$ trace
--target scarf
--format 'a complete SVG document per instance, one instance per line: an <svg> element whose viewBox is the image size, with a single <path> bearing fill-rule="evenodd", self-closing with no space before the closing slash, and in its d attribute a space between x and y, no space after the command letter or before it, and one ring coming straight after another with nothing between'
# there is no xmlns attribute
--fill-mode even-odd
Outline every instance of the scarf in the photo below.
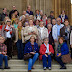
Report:
<svg viewBox="0 0 72 72"><path fill-rule="evenodd" d="M18 27L18 37L20 41L22 39L21 34L22 27Z"/></svg>
<svg viewBox="0 0 72 72"><path fill-rule="evenodd" d="M60 44L59 44L57 49L58 53L61 53L61 47L64 43Z"/></svg>

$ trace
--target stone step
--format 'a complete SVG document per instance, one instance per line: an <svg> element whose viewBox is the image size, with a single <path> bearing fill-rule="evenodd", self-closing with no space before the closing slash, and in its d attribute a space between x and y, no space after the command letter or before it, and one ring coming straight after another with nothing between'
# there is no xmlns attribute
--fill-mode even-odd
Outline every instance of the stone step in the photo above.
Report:
<svg viewBox="0 0 72 72"><path fill-rule="evenodd" d="M48 70L48 69L44 71L43 69L35 69L31 71L34 72L72 72L72 69L63 69L65 70L56 69ZM28 72L28 70L26 69L11 69L7 70L8 69L4 70L0 70L0 72Z"/></svg>
<svg viewBox="0 0 72 72"><path fill-rule="evenodd" d="M28 67L28 65L17 65L13 64L8 66L12 67L10 68L13 69L27 69ZM43 65L36 65L38 64L34 65L34 68L37 69L43 69ZM52 67L52 69L59 69L60 67L60 65L53 64ZM67 69L71 69L72 67L72 65L70 64L68 64L66 65Z"/></svg>

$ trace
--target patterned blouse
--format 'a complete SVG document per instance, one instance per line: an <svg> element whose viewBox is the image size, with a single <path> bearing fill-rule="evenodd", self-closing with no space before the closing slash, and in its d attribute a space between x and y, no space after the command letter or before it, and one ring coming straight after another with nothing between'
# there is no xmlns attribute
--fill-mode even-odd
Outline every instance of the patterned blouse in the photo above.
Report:
<svg viewBox="0 0 72 72"><path fill-rule="evenodd" d="M5 44L0 43L0 52L3 54L4 51L6 55L7 53L7 48Z"/></svg>

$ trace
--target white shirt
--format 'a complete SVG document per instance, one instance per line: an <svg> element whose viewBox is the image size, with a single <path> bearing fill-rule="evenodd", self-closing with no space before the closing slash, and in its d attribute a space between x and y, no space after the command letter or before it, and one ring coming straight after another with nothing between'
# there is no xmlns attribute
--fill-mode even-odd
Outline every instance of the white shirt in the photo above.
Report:
<svg viewBox="0 0 72 72"><path fill-rule="evenodd" d="M11 38L10 30L11 32L12 30L12 28L7 25L5 29L9 30L10 31L6 32L6 36L7 38Z"/></svg>
<svg viewBox="0 0 72 72"><path fill-rule="evenodd" d="M47 48L45 53L48 53L49 51L49 44L46 45L45 42L44 44L46 47Z"/></svg>
<svg viewBox="0 0 72 72"><path fill-rule="evenodd" d="M44 27L45 26L41 27L40 26L41 32L41 37L42 39L42 35Z"/></svg>

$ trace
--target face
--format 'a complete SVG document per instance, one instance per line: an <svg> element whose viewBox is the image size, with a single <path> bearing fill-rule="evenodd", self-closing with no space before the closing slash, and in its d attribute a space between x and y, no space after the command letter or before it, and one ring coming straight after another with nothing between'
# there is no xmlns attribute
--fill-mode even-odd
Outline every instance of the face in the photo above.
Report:
<svg viewBox="0 0 72 72"><path fill-rule="evenodd" d="M33 21L31 20L29 20L29 24L32 25L33 25Z"/></svg>
<svg viewBox="0 0 72 72"><path fill-rule="evenodd" d="M30 39L31 42L34 42L35 40L34 36L33 38L32 36Z"/></svg>
<svg viewBox="0 0 72 72"><path fill-rule="evenodd" d="M22 27L22 23L20 22L18 22L18 26L21 27Z"/></svg>
<svg viewBox="0 0 72 72"><path fill-rule="evenodd" d="M10 25L11 24L11 20L10 22L7 22L7 25Z"/></svg>
<svg viewBox="0 0 72 72"><path fill-rule="evenodd" d="M56 24L56 20L54 18L52 21L53 26L54 25Z"/></svg>
<svg viewBox="0 0 72 72"><path fill-rule="evenodd" d="M49 14L52 16L55 14L51 13Z"/></svg>
<svg viewBox="0 0 72 72"><path fill-rule="evenodd" d="M16 10L14 14L17 15L18 13Z"/></svg>
<svg viewBox="0 0 72 72"><path fill-rule="evenodd" d="M16 7L15 6L11 7L14 9L12 10L16 10Z"/></svg>
<svg viewBox="0 0 72 72"><path fill-rule="evenodd" d="M27 23L25 23L25 27L28 26L30 25Z"/></svg>
<svg viewBox="0 0 72 72"><path fill-rule="evenodd" d="M46 44L48 44L48 39L45 39L44 42Z"/></svg>
<svg viewBox="0 0 72 72"><path fill-rule="evenodd" d="M44 12L40 11L40 15L43 15L43 13Z"/></svg>
<svg viewBox="0 0 72 72"><path fill-rule="evenodd" d="M64 22L65 26L68 26L70 24L68 23L70 22L66 21Z"/></svg>
<svg viewBox="0 0 72 72"><path fill-rule="evenodd" d="M44 15L43 18L44 20L46 17L46 15Z"/></svg>
<svg viewBox="0 0 72 72"><path fill-rule="evenodd" d="M50 28L52 28L50 24L46 27L50 30L52 29Z"/></svg>
<svg viewBox="0 0 72 72"><path fill-rule="evenodd" d="M5 12L6 14L7 10L5 7L3 11L4 12Z"/></svg>
<svg viewBox="0 0 72 72"><path fill-rule="evenodd" d="M43 22L40 22L40 27L43 27L44 26Z"/></svg>
<svg viewBox="0 0 72 72"><path fill-rule="evenodd" d="M15 23L18 24L18 21L20 20L15 20Z"/></svg>
<svg viewBox="0 0 72 72"><path fill-rule="evenodd" d="M59 25L61 21L60 18L57 18L56 23L57 21L58 26Z"/></svg>
<svg viewBox="0 0 72 72"><path fill-rule="evenodd" d="M28 10L31 10L31 6L28 6Z"/></svg>
<svg viewBox="0 0 72 72"><path fill-rule="evenodd" d="M39 11L37 9L36 14L38 14L39 16Z"/></svg>
<svg viewBox="0 0 72 72"><path fill-rule="evenodd" d="M27 14L26 13L26 11L23 11L23 15Z"/></svg>
<svg viewBox="0 0 72 72"><path fill-rule="evenodd" d="M49 19L48 18L47 23L51 23L51 20Z"/></svg>
<svg viewBox="0 0 72 72"><path fill-rule="evenodd" d="M62 15L66 14L64 13L66 12L62 11Z"/></svg>
<svg viewBox="0 0 72 72"><path fill-rule="evenodd" d="M37 19L36 24L37 25L39 25L39 21Z"/></svg>
<svg viewBox="0 0 72 72"><path fill-rule="evenodd" d="M63 42L62 38L61 40L60 38L59 43L62 44Z"/></svg>
<svg viewBox="0 0 72 72"><path fill-rule="evenodd" d="M4 38L1 38L0 41L0 43L4 43Z"/></svg>

